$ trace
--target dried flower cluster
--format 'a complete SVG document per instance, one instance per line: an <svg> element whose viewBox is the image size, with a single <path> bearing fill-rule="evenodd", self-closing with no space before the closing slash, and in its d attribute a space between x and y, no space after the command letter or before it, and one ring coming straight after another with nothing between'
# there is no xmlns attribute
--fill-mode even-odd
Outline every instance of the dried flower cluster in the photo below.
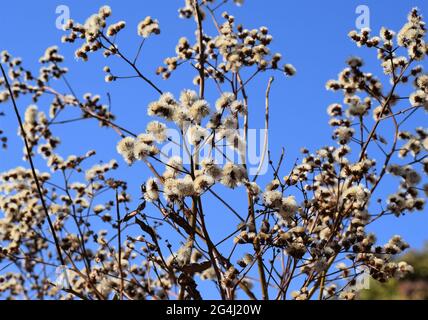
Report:
<svg viewBox="0 0 428 320"><path fill-rule="evenodd" d="M264 185L258 183L258 174L251 176L246 162L248 121L254 110L247 87L261 73L281 72L291 77L297 73L292 64L281 64L282 56L269 49L273 39L266 27L247 29L235 23L235 18L225 11L218 20L218 9L228 2L186 0L179 13L182 18L195 18L196 42L183 37L178 42L175 56L167 58L156 73L167 79L181 66L190 65L196 70L193 89L185 89L178 95L163 91L138 68L138 58L142 44L135 59L127 57L119 48L117 35L127 27L124 21L108 24L113 11L106 5L82 24L69 20L63 42L81 44L74 55L84 61L100 50L105 57L116 57L160 97L147 105L148 116L155 118L136 134L120 125L101 96L88 93L79 99L68 80L66 95L54 88L51 79L64 80L68 70L60 65L65 61L57 47L48 48L40 60L41 66L38 76L25 68L21 60L2 51L1 62L8 70L0 81L0 102L13 106L25 95L34 102L25 110L18 133L25 143L24 159L29 161L27 168L17 167L0 174L0 266L7 265L0 273L0 297L35 299L200 299L205 298L199 283L209 280L222 299L248 298L253 299L354 299L354 285L363 268L376 280L383 281L412 272L412 266L394 259L409 246L398 234L382 245L368 229L374 223L388 215L399 217L407 213L423 210L428 192L428 128L404 126L412 115L428 112L428 76L417 62L426 58L428 47L425 42L426 28L418 9L411 10L406 25L397 33L382 27L379 36L372 36L370 30L353 31L348 35L360 47L374 48L389 83L383 83L371 73L365 71L362 59L355 57L348 59L347 66L335 79L327 82L326 89L343 93L343 102L328 105L333 144L311 152L302 148L302 159L291 168L283 168L283 154L276 163L269 157L273 177ZM94 150L80 156L62 157L58 151L60 140L53 125L90 119L117 133L116 149L122 159L96 163ZM141 161L154 175L140 180L141 190L128 190L128 183L114 177L120 163L131 166ZM214 229L207 223L206 214L213 200L217 211L231 215L228 224L236 227L232 233ZM136 28L143 42L161 33L159 21L147 16ZM387 176L396 177L397 190L383 201L374 197ZM224 156L227 161L221 165L212 155L224 145L231 147L239 161ZM162 154L165 143L175 144L186 150L187 162L182 156ZM247 205L248 210L238 212L222 193L232 193ZM80 111L80 118L61 122L58 117L71 109ZM218 90L217 100L208 102L205 93L209 85ZM118 81L122 78L105 66L106 82ZM48 172L37 171L32 160L37 157L44 161ZM212 22L217 33L211 36L206 33L206 25ZM51 99L49 107L41 106L41 96ZM181 134L178 140L168 133L172 127ZM270 79L266 93L266 112L269 108ZM201 148L208 148L208 154L200 155ZM1 142L7 141L0 131Z"/></svg>

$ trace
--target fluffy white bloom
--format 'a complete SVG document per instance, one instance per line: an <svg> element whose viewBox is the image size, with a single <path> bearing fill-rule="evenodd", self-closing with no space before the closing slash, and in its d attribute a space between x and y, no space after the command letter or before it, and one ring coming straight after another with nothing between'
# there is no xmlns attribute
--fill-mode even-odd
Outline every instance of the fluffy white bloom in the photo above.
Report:
<svg viewBox="0 0 428 320"><path fill-rule="evenodd" d="M91 36L96 36L105 25L105 20L98 14L94 14L85 21L84 28L86 29L86 33Z"/></svg>
<svg viewBox="0 0 428 320"><path fill-rule="evenodd" d="M352 186L343 191L342 198L350 200L352 202L363 203L368 200L370 193L368 189L361 185L356 185L358 186Z"/></svg>
<svg viewBox="0 0 428 320"><path fill-rule="evenodd" d="M237 131L238 123L236 117L231 116L227 116L229 117L224 118L221 126L219 130L216 131L216 137L219 138L223 138L230 139L233 141L235 136L238 134L239 136L239 132Z"/></svg>
<svg viewBox="0 0 428 320"><path fill-rule="evenodd" d="M271 190L273 191L265 191L263 194L263 196L264 204L269 207L277 207L281 205L282 201L282 194L280 191L276 190Z"/></svg>
<svg viewBox="0 0 428 320"><path fill-rule="evenodd" d="M184 106L188 108L189 108L198 100L198 96L196 92L193 90L184 90L181 92L180 99L180 103Z"/></svg>
<svg viewBox="0 0 428 320"><path fill-rule="evenodd" d="M417 91L411 94L409 98L410 102L412 106L425 106L425 107L428 111L428 96L425 92L421 90L417 90Z"/></svg>
<svg viewBox="0 0 428 320"><path fill-rule="evenodd" d="M229 92L226 92L222 94L222 96L217 100L216 105L216 107L217 111L222 112L225 108L230 107L230 106L233 101L235 101L235 96L234 94Z"/></svg>
<svg viewBox="0 0 428 320"><path fill-rule="evenodd" d="M173 115L173 119L172 119L178 126L184 130L185 127L188 126L192 118L190 114L190 110L188 108L182 107L181 106L176 108L175 109Z"/></svg>
<svg viewBox="0 0 428 320"><path fill-rule="evenodd" d="M216 180L222 179L221 178L222 174L222 169L215 163L214 159L210 158L204 158L201 162L202 171L205 172L203 173L212 177Z"/></svg>
<svg viewBox="0 0 428 320"><path fill-rule="evenodd" d="M428 74L423 74L417 78L416 83L417 87L424 91L426 93L428 93Z"/></svg>
<svg viewBox="0 0 428 320"><path fill-rule="evenodd" d="M95 214L99 214L103 212L104 210L105 212L105 208L104 205L96 205L93 209L93 210Z"/></svg>
<svg viewBox="0 0 428 320"><path fill-rule="evenodd" d="M160 34L160 30L158 21L153 19L149 16L139 23L138 28L138 34L143 37L146 38L153 34L157 35Z"/></svg>
<svg viewBox="0 0 428 320"><path fill-rule="evenodd" d="M228 146L235 150L236 151L241 155L245 155L246 151L246 142L242 136L241 136L237 130L232 130L234 131L229 131L227 137Z"/></svg>
<svg viewBox="0 0 428 320"><path fill-rule="evenodd" d="M409 167L406 167L404 170L405 172L403 177L408 185L413 186L414 186L420 183L421 179L421 177L418 172Z"/></svg>
<svg viewBox="0 0 428 320"><path fill-rule="evenodd" d="M170 93L166 93L162 94L159 100L148 105L148 115L151 116L156 116L164 118L169 121L173 120L175 112L176 112L178 105L174 98L174 96Z"/></svg>
<svg viewBox="0 0 428 320"><path fill-rule="evenodd" d="M350 105L347 111L347 114L351 116L362 116L366 114L368 109L368 106L364 104L360 103L356 103Z"/></svg>
<svg viewBox="0 0 428 320"><path fill-rule="evenodd" d="M245 115L247 112L246 108L243 102L236 100L238 101L233 101L230 106L231 112L235 114L240 114Z"/></svg>
<svg viewBox="0 0 428 320"><path fill-rule="evenodd" d="M393 58L392 61L390 59L386 60L382 63L382 66L386 75L391 74L392 74L393 70L398 68L401 67L401 68L405 66L408 62L406 57L395 57L397 58Z"/></svg>
<svg viewBox="0 0 428 320"><path fill-rule="evenodd" d="M256 197L257 196L261 193L261 189L260 188L256 182L251 182L246 184L247 187L252 196Z"/></svg>
<svg viewBox="0 0 428 320"><path fill-rule="evenodd" d="M233 189L240 185L245 180L246 176L246 174L245 170L242 166L233 164L229 162L224 166L223 170L222 175L220 182L224 185L228 187Z"/></svg>
<svg viewBox="0 0 428 320"><path fill-rule="evenodd" d="M397 41L398 45L408 48L410 47L419 41L425 36L426 32L425 25L420 16L418 12L418 9L414 8L408 16L408 23L406 23L400 31L397 36Z"/></svg>
<svg viewBox="0 0 428 320"><path fill-rule="evenodd" d="M184 266L184 265L188 264L191 259L192 249L192 245L190 241L189 241L179 249L176 254L174 258L174 261L180 266Z"/></svg>
<svg viewBox="0 0 428 320"><path fill-rule="evenodd" d="M290 64L286 64L284 67L284 73L289 76L293 76L295 75L297 71L294 66Z"/></svg>
<svg viewBox="0 0 428 320"><path fill-rule="evenodd" d="M150 202L157 201L159 198L159 189L158 185L155 180L156 179L150 178L146 183L145 188L146 186L146 191L144 195L145 200Z"/></svg>
<svg viewBox="0 0 428 320"><path fill-rule="evenodd" d="M198 100L192 104L189 111L190 115L192 118L196 123L200 123L202 120L204 118L210 114L210 108L208 102L204 100Z"/></svg>
<svg viewBox="0 0 428 320"><path fill-rule="evenodd" d="M141 134L135 139L134 148L134 157L139 160L142 160L147 157L155 155L159 153L159 151L157 147L153 145L154 141L154 136L150 134Z"/></svg>
<svg viewBox="0 0 428 320"><path fill-rule="evenodd" d="M183 161L181 157L177 156L172 156L168 161L166 166L166 170L163 176L166 178L174 178L178 176L184 168L183 167Z"/></svg>
<svg viewBox="0 0 428 320"><path fill-rule="evenodd" d="M110 6L106 5L102 6L99 10L99 14L104 18L108 18L107 17L111 16L112 12L112 10Z"/></svg>
<svg viewBox="0 0 428 320"><path fill-rule="evenodd" d="M182 198L187 196L191 196L195 194L194 185L193 181L190 175L186 175L183 179L166 179L164 186L164 194L165 198L169 201Z"/></svg>
<svg viewBox="0 0 428 320"><path fill-rule="evenodd" d="M25 112L24 119L25 123L32 124L36 124L37 122L37 118L38 110L37 106L33 105L32 105L28 107Z"/></svg>
<svg viewBox="0 0 428 320"><path fill-rule="evenodd" d="M296 200L294 196L290 196L282 199L282 201L280 209L278 213L283 219L287 219L297 212L298 208L298 205Z"/></svg>
<svg viewBox="0 0 428 320"><path fill-rule="evenodd" d="M213 185L214 185L215 181L214 180L211 176L205 175L201 175L197 177L196 178L194 182L194 189L197 194L200 195Z"/></svg>

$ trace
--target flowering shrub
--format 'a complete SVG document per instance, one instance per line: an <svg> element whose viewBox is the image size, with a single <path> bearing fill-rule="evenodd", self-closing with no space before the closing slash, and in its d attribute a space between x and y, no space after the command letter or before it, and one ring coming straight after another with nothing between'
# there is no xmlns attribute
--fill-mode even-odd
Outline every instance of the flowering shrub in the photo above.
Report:
<svg viewBox="0 0 428 320"><path fill-rule="evenodd" d="M38 74L26 69L22 61L5 51L1 53L0 101L13 108L20 125L18 133L24 142L24 157L28 162L28 168L16 167L0 175L0 263L8 266L0 277L0 296L8 298L109 299L204 299L200 284L205 281L212 283L220 299L311 299L354 298L356 279L364 271L380 282L401 277L412 271L411 265L393 259L409 246L400 236L395 236L386 244L377 244L376 235L367 232L368 226L388 215L401 216L406 213L423 210L428 189L424 183L428 169L428 132L426 128L403 129L403 124L412 116L428 112L428 76L417 63L425 59L428 49L425 25L417 8L410 11L406 25L397 33L384 27L376 37L367 29L350 32L349 36L359 46L373 49L390 83L383 84L374 74L365 71L361 58L351 57L337 79L328 81L326 89L343 93L343 102L328 106L333 144L314 151L302 150L303 160L290 168L282 168L282 158L276 163L268 159L272 179L266 186L256 183L261 172L250 173L247 162L249 118L252 113L247 85L263 72L289 77L296 74L295 68L270 49L272 38L267 27L247 29L226 12L219 16L218 12L227 2L186 0L179 13L182 18L195 20L196 42L184 37L178 40L175 56L166 58L156 73L166 80L182 65L192 65L196 73L193 81L197 91L185 87L179 96L164 91L138 68L138 58L145 42L161 34L161 23L152 17L143 18L136 31L141 40L137 56L131 59L119 48L117 35L128 26L124 21L110 23L111 9L105 5L84 23L68 20L63 42L78 46L74 55L85 62L98 52L110 59L118 59L160 97L147 105L147 113L153 119L144 130L135 133L116 123L116 117L97 95L88 94L79 99L66 77L68 69L63 66L64 58L57 47L48 48L41 60ZM97 152L89 150L85 155L62 157L57 150L60 140L52 126L65 109L78 109L82 119L91 119L118 134L117 149L120 159L89 166L88 162ZM207 198L226 210L237 225L233 234L222 234L223 241L215 243L205 218ZM128 190L128 183L115 176L117 166L131 166L142 161L153 174L141 181L141 190ZM398 178L399 188L376 208L369 203L388 175ZM238 213L221 192L234 192L249 209ZM174 144L185 150L186 158L163 152L164 144ZM23 95L34 100L21 119L17 105ZM51 172L38 171L33 161L35 157L44 159ZM266 130L269 124L269 100L273 76L266 89ZM218 89L217 101L206 101L207 86ZM107 66L105 80L113 83L122 79ZM54 79L65 81L69 93L62 93L54 87ZM49 110L35 106L43 96L51 99ZM225 144L235 151L231 160L221 149ZM131 194L139 196L139 205L131 208ZM211 36L204 31L211 22L217 33ZM171 127L179 131L179 140L169 134ZM2 143L7 144L6 132L0 132ZM383 123L390 123L388 131L379 129ZM213 153L220 153L224 161L219 163ZM373 153L382 155L374 160Z"/></svg>

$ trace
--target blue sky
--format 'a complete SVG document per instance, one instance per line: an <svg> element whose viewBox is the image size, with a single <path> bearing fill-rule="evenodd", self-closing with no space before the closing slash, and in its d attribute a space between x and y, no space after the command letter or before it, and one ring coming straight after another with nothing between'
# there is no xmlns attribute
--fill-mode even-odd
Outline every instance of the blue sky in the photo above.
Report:
<svg viewBox="0 0 428 320"><path fill-rule="evenodd" d="M371 16L371 29L376 33L383 25L398 31L406 20L406 15L412 7L417 6L428 16L427 0L406 0L396 1L380 0L360 1L348 0L308 1L248 0L243 7L227 6L228 10L248 29L266 25L274 37L273 50L282 53L285 61L293 64L299 70L295 78L287 79L278 73L272 89L270 143L272 154L277 158L282 146L286 152L284 175L298 156L299 149L304 146L312 150L330 143L331 130L327 123L328 117L325 110L328 105L342 100L342 95L325 91L325 81L334 78L343 69L345 60L352 55L358 55L366 59L366 69L380 76L382 72L375 59L376 51L357 48L347 37L348 31L355 29L356 7L360 5L369 5ZM144 48L139 67L164 90L178 95L182 89L193 88L190 68L180 71L165 82L154 74L156 67L162 64L164 57L173 56L177 39L183 35L193 39L193 20L180 20L176 11L185 2L176 0L140 1L121 0L61 1L54 0L34 1L15 0L2 3L0 14L0 50L7 49L12 55L23 57L25 66L37 70L37 62L46 47L60 43L62 31L55 28L56 15L55 11L58 5L66 5L70 7L72 19L82 22L102 5L107 4L113 8L112 22L125 19L129 27L120 37L119 43L121 48L130 55L134 54L140 41L136 35L136 25L148 15L159 19L162 35L149 39ZM59 46L66 58L66 64L70 70L69 79L79 96L89 92L101 94L105 98L107 93L111 93L113 110L118 117L117 122L136 132L143 132L150 119L146 115L146 105L157 98L155 92L138 80L123 80L110 85L104 82L103 66L107 64L122 74L131 74L130 70L118 60L106 60L97 55L91 57L89 63L76 62L73 56L76 45ZM77 131L75 124L58 128L63 142L59 150L64 156L83 153L90 149L98 149L97 159L119 158L114 149L118 139L114 132L98 128L94 121L80 123ZM382 244L392 235L399 233L414 247L421 247L427 238L428 215L424 212L411 214L400 219L389 217L374 227ZM7 132L11 141L8 153L0 152L0 170L6 170L17 165L25 165L21 159L22 141L15 137L16 123L10 118L0 118L0 128ZM251 102L255 109L251 124L253 128L263 128L264 96L268 76L264 75L250 86ZM123 165L120 174L131 181L131 193L138 197L138 186L150 173L141 165L130 168ZM208 223L213 230L222 227L222 219L216 205L208 215ZM27 102L22 100L18 103L23 113ZM10 105L0 105L0 111L4 111ZM384 192L394 188L386 185ZM47 106L39 105L41 109L47 110ZM381 193L378 197L385 197L386 193Z"/></svg>

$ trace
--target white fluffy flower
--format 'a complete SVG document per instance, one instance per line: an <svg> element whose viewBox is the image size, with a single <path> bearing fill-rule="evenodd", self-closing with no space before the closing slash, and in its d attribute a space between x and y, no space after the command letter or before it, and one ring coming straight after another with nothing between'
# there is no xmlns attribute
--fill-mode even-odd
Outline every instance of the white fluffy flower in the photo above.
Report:
<svg viewBox="0 0 428 320"><path fill-rule="evenodd" d="M189 108L196 102L198 98L197 93L193 90L183 90L181 93L180 98L180 102L182 105L183 106Z"/></svg>
<svg viewBox="0 0 428 320"><path fill-rule="evenodd" d="M96 36L105 25L105 20L98 14L94 14L85 21L84 27L86 31L87 34L91 36Z"/></svg>
<svg viewBox="0 0 428 320"><path fill-rule="evenodd" d="M210 114L210 110L208 102L204 100L198 100L192 104L189 111L190 115L192 118L196 123L200 123L202 120L204 118Z"/></svg>
<svg viewBox="0 0 428 320"><path fill-rule="evenodd" d="M411 94L409 99L412 106L420 106L424 105L427 110L428 103L428 99L427 95L424 91L420 90L417 90L417 91Z"/></svg>
<svg viewBox="0 0 428 320"><path fill-rule="evenodd" d="M294 196L290 196L282 199L282 202L281 207L279 211L279 214L282 218L287 219L293 215L298 209L298 205L296 200Z"/></svg>
<svg viewBox="0 0 428 320"><path fill-rule="evenodd" d="M138 34L143 37L146 38L153 34L157 35L160 34L160 30L158 21L153 19L149 16L139 23L138 28Z"/></svg>
<svg viewBox="0 0 428 320"><path fill-rule="evenodd" d="M142 160L147 157L155 155L159 153L159 151L157 147L153 145L154 141L154 139L153 135L149 134L141 134L135 139L134 150L134 157L139 160Z"/></svg>
<svg viewBox="0 0 428 320"><path fill-rule="evenodd" d="M37 106L33 105L31 105L26 109L24 117L25 123L30 124L36 124L37 120L38 109Z"/></svg>
<svg viewBox="0 0 428 320"><path fill-rule="evenodd" d="M177 156L172 156L168 161L166 166L166 170L163 176L166 178L174 178L178 176L184 168L183 167L183 161L181 157Z"/></svg>
<svg viewBox="0 0 428 320"><path fill-rule="evenodd" d="M203 173L212 177L216 180L217 180L221 179L222 175L222 169L215 163L214 159L210 158L204 158L201 162L202 171L205 172Z"/></svg>
<svg viewBox="0 0 428 320"><path fill-rule="evenodd" d="M150 103L148 107L148 115L151 116L158 116L170 121L173 120L175 112L176 112L178 105L174 98L174 96L170 93L165 93L163 94L162 94L159 100L154 102Z"/></svg>
<svg viewBox="0 0 428 320"><path fill-rule="evenodd" d="M226 108L230 106L233 101L235 101L235 96L233 93L227 92L225 93L223 93L221 97L217 100L216 105L216 109L221 112L222 111Z"/></svg>
<svg viewBox="0 0 428 320"><path fill-rule="evenodd" d="M233 189L240 185L245 180L246 174L245 170L243 167L229 162L224 166L221 179L220 182L224 185L228 187Z"/></svg>
<svg viewBox="0 0 428 320"><path fill-rule="evenodd" d="M274 190L272 191L265 191L263 194L263 196L264 204L269 207L277 207L281 205L282 201L282 194L280 191Z"/></svg>
<svg viewBox="0 0 428 320"><path fill-rule="evenodd" d="M195 194L194 186L193 181L190 175L186 175L183 179L167 179L164 184L164 196L167 201L173 201L177 199L180 199L187 196L191 196Z"/></svg>
<svg viewBox="0 0 428 320"><path fill-rule="evenodd" d="M126 137L119 142L117 146L117 151L124 159L128 164L131 164L136 160L134 156L134 152L135 140L133 137Z"/></svg>
<svg viewBox="0 0 428 320"><path fill-rule="evenodd" d="M246 108L243 102L236 100L238 101L233 101L230 106L231 112L235 114L240 114L245 115L247 112Z"/></svg>

